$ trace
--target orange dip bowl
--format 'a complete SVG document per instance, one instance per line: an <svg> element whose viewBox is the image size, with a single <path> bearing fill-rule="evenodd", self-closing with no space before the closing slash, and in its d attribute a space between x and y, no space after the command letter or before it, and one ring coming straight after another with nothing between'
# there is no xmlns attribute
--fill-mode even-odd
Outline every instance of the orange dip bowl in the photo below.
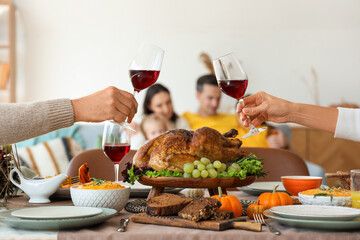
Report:
<svg viewBox="0 0 360 240"><path fill-rule="evenodd" d="M306 190L311 189L319 188L321 185L322 181L322 177L312 176L282 176L281 178L284 186L287 192L289 192L291 195L298 196L298 193Z"/></svg>

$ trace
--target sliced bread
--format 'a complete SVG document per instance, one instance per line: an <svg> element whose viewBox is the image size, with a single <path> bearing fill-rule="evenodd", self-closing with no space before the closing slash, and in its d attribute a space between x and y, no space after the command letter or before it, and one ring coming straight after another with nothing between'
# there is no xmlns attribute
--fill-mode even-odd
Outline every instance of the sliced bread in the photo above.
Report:
<svg viewBox="0 0 360 240"><path fill-rule="evenodd" d="M200 199L195 200L189 204L178 213L179 216L183 218L191 220L197 222L201 220L205 220L210 218L219 207L221 207L221 202L214 198L202 198Z"/></svg>
<svg viewBox="0 0 360 240"><path fill-rule="evenodd" d="M154 216L159 216L176 215L181 210L194 200L192 199L183 197L173 194L164 193L164 194L150 198L147 202L147 214Z"/></svg>
<svg viewBox="0 0 360 240"><path fill-rule="evenodd" d="M222 220L234 218L234 213L232 211L226 210L219 210L219 209L214 212L214 214L209 218L212 220Z"/></svg>

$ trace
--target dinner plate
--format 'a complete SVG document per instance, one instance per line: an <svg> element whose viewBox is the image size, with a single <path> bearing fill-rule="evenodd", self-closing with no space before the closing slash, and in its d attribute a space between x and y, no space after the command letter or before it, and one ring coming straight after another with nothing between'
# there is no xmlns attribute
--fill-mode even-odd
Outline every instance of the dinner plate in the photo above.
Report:
<svg viewBox="0 0 360 240"><path fill-rule="evenodd" d="M347 207L334 206L314 205L286 205L284 206L278 206L270 208L269 210L279 216L283 218L295 219L310 220L316 220L337 221L350 221L360 216L360 209L351 208Z"/></svg>
<svg viewBox="0 0 360 240"><path fill-rule="evenodd" d="M264 215L271 219L275 220L285 225L298 228L303 228L320 230L335 231L340 231L347 230L345 231L354 230L359 230L360 228L360 221L335 221L313 220L293 219L287 218L283 218L275 214L268 210L264 210Z"/></svg>
<svg viewBox="0 0 360 240"><path fill-rule="evenodd" d="M286 191L281 181L268 181L266 182L255 182L247 186L239 188L236 189L238 189L252 195L259 195L265 192L272 192L275 185L279 184L279 187L277 188L277 192L286 192Z"/></svg>
<svg viewBox="0 0 360 240"><path fill-rule="evenodd" d="M137 198L147 197L152 187L153 186L150 186L144 185L136 181L135 181L134 185L132 185L129 183L125 182L121 182L121 185L130 186L131 190L130 195L130 197L134 198L139 197ZM164 189L165 194L166 193L171 193L176 194L180 192L184 188L168 188L168 187Z"/></svg>
<svg viewBox="0 0 360 240"><path fill-rule="evenodd" d="M103 212L95 216L76 218L54 219L26 219L15 217L10 214L18 209L9 210L0 212L0 222L12 227L31 230L51 230L72 229L86 227L102 223L114 216L117 212L116 210L107 208L99 208Z"/></svg>
<svg viewBox="0 0 360 240"><path fill-rule="evenodd" d="M23 208L18 210L12 211L11 215L16 217L30 219L57 219L72 218L87 217L97 215L103 212L100 208L88 207L66 206L50 206L48 207L43 207Z"/></svg>

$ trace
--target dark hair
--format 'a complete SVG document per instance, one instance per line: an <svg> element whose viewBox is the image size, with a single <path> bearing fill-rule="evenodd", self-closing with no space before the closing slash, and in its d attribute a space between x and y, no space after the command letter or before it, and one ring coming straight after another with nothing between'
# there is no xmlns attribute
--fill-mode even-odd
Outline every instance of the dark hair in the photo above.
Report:
<svg viewBox="0 0 360 240"><path fill-rule="evenodd" d="M210 74L202 76L197 80L196 87L197 91L202 92L203 88L203 87L205 84L209 84L214 86L218 86L217 80L215 76L216 75Z"/></svg>
<svg viewBox="0 0 360 240"><path fill-rule="evenodd" d="M170 96L170 91L164 86L160 84L155 84L151 86L150 86L147 91L145 97L143 105L143 113L146 115L152 114L153 112L149 107L151 103L152 98L157 94L161 92L165 92L169 94ZM169 121L171 121L175 123L178 117L178 115L173 110L173 114Z"/></svg>

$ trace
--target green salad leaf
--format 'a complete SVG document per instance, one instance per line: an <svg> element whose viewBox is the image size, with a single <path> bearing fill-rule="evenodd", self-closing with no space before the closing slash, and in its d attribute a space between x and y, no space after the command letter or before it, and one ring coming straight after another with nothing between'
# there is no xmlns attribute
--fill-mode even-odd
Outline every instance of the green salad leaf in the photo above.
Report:
<svg viewBox="0 0 360 240"><path fill-rule="evenodd" d="M241 169L246 171L245 174L250 175L254 175L258 177L264 176L268 173L264 172L263 171L263 164L262 159L257 158L255 154L251 153L247 156L246 156L241 159L236 161L236 162L241 168Z"/></svg>
<svg viewBox="0 0 360 240"><path fill-rule="evenodd" d="M175 171L167 170L163 170L159 172L160 171L150 170L149 170L144 174L148 177L183 177L183 173L177 170Z"/></svg>
<svg viewBox="0 0 360 240"><path fill-rule="evenodd" d="M127 171L128 175L128 182L133 185L135 183L135 179L137 182L142 175L138 174L139 175L135 175L134 171L134 167L132 164L132 167Z"/></svg>

